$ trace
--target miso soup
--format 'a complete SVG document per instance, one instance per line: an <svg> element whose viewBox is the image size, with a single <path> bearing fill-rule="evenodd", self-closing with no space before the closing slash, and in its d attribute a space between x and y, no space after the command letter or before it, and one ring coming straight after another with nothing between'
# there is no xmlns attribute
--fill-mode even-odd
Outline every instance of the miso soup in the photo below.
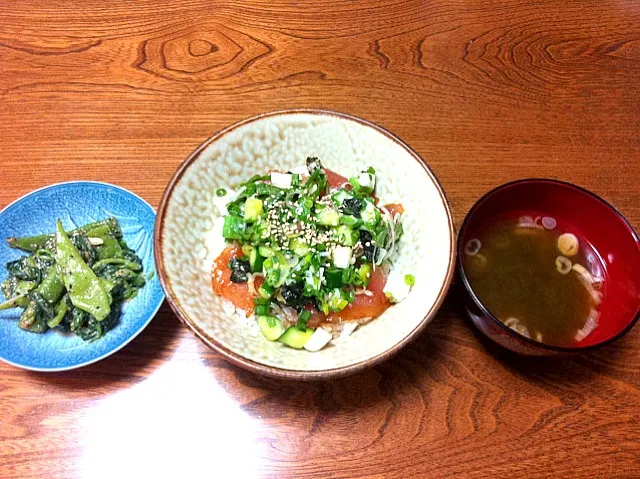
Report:
<svg viewBox="0 0 640 479"><path fill-rule="evenodd" d="M476 294L489 311L507 326L527 337L548 344L558 346L570 346L583 340L597 327L598 311L604 284L604 270L598 257L586 242L570 232L569 225L563 225L551 217L523 216L518 218L500 220L490 225L465 245L463 261L465 272Z"/></svg>

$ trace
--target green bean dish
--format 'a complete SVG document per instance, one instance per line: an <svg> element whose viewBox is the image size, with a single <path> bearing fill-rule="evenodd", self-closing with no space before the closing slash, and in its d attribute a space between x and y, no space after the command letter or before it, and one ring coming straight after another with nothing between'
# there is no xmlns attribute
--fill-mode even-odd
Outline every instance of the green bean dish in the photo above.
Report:
<svg viewBox="0 0 640 479"><path fill-rule="evenodd" d="M28 252L28 256L6 263L8 277L0 287L6 299L0 306L0 310L14 308L24 308L18 322L19 327L29 332L43 333L51 329L72 333L87 341L93 341L100 338L117 324L123 303L134 297L146 283L141 260L123 239L120 226L114 217L106 219L66 232L58 219L56 232L38 236L7 239L9 246Z"/></svg>

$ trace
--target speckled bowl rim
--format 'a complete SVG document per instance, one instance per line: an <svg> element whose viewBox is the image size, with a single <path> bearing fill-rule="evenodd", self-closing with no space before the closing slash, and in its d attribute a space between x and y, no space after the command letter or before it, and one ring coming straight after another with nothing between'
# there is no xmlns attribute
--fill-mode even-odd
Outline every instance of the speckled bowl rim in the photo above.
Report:
<svg viewBox="0 0 640 479"><path fill-rule="evenodd" d="M42 373L51 373L69 371L90 365L98 362L120 351L138 336L147 327L157 314L165 300L164 294L162 295L158 303L149 311L149 316L140 327L118 346L102 355L84 362L68 366L52 368L47 368L35 367L22 364L0 357L0 361L22 369ZM121 191L134 197L150 209L155 214L157 220L157 213L154 207L143 198L127 189L121 186L106 182L91 180L72 180L46 185L26 193L8 204L0 210L0 215L13 206L31 196L40 193L44 191L62 186L78 184L90 184L110 187Z"/></svg>
<svg viewBox="0 0 640 479"><path fill-rule="evenodd" d="M315 109L287 109L264 113L242 120L217 132L205 141L183 161L170 180L162 196L157 213L154 235L154 253L159 279L169 305L183 323L194 332L199 339L230 362L244 369L272 377L299 380L316 380L327 379L350 375L383 362L395 354L419 335L439 309L450 287L455 270L456 260L456 232L449 204L442 186L433 172L423 159L409 146L399 138L385 129L373 123L349 114L329 110ZM350 120L375 130L403 148L422 167L437 189L447 215L450 241L447 273L434 303L421 321L404 338L382 353L350 365L327 369L309 370L297 370L266 365L246 358L219 343L215 338L210 337L191 319L181 306L171 286L164 264L162 238L167 207L175 187L192 163L197 160L206 149L226 135L240 127L267 118L300 114L335 117L344 120Z"/></svg>
<svg viewBox="0 0 640 479"><path fill-rule="evenodd" d="M617 217L621 221L637 244L640 245L640 237L626 218L611 204L596 194L580 186L566 181L548 178L539 178L533 177L520 179L502 184L485 193L476 201L465 217L459 229L458 243L457 247L458 253L457 267L463 287L484 316L510 336L546 352L571 354L594 350L611 343L626 335L640 320L640 306L624 328L614 335L597 343L591 345L570 347L556 346L534 340L519 333L507 326L496 317L480 299L471 284L465 271L462 258L464 248L463 241L469 222L483 204L492 196L499 193L505 189L535 183L548 183L577 191L596 200L606 207L610 213ZM485 332L478 328L484 334L488 336Z"/></svg>

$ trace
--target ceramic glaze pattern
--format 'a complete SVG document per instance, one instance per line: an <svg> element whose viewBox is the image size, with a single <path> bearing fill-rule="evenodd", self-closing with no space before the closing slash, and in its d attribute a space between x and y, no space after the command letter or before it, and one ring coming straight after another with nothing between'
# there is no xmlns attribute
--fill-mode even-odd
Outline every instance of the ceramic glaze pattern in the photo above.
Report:
<svg viewBox="0 0 640 479"><path fill-rule="evenodd" d="M9 247L4 238L36 235L55 231L57 218L61 220L65 229L70 229L113 216L117 218L122 228L124 238L142 259L145 274L153 274L136 298L124 304L119 323L100 340L88 343L75 336L49 331L44 334L29 333L18 328L16 323L22 309L0 311L0 358L15 365L30 369L55 371L79 367L96 361L118 350L142 331L156 313L164 298L155 270L153 255L153 231L156 213L144 200L121 188L103 183L87 182L73 182L54 185L35 191L6 207L0 214L0 283L7 277L5 263L19 258L26 253Z"/></svg>
<svg viewBox="0 0 640 479"><path fill-rule="evenodd" d="M162 232L162 256L168 285L183 315L210 339L239 355L256 362L285 369L303 371L327 370L356 364L383 353L398 343L419 325L435 303L451 268L451 227L447 209L433 180L406 149L372 127L338 116L297 113L263 118L237 127L203 149L178 180L168 200ZM406 210L403 223L405 230L395 267L416 276L416 286L405 301L391 308L379 318L360 328L350 337L315 353L292 350L279 343L266 341L254 323L242 319L226 301L213 293L210 278L213 255L208 246L212 226L218 215L212 200L216 188L232 189L256 173L274 169L285 171L304 163L306 156L318 156L326 167L347 176L354 175L364 168L372 166L378 174L377 194L381 203L401 202Z"/></svg>

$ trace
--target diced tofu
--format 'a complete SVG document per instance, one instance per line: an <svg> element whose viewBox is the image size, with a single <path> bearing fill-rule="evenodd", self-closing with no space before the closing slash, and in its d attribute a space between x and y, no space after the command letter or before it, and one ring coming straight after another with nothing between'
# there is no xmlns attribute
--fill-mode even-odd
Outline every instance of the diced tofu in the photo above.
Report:
<svg viewBox="0 0 640 479"><path fill-rule="evenodd" d="M271 172L271 183L275 186L283 189L287 189L291 187L292 181L292 174L275 172Z"/></svg>
<svg viewBox="0 0 640 479"><path fill-rule="evenodd" d="M375 177L374 175L367 172L363 172L359 175L358 182L362 188L368 188L373 190L375 186Z"/></svg>
<svg viewBox="0 0 640 479"><path fill-rule="evenodd" d="M299 165L289 171L294 174L298 174L302 176L309 176L309 172L307 166L305 165Z"/></svg>
<svg viewBox="0 0 640 479"><path fill-rule="evenodd" d="M220 215L224 216L228 214L227 205L235 199L236 193L232 190L227 190L225 196L218 196L214 192L213 201L214 205L219 211Z"/></svg>
<svg viewBox="0 0 640 479"><path fill-rule="evenodd" d="M391 300L393 302L398 303L404 300L408 295L412 287L406 283L404 275L401 272L392 270L388 277L385 285L383 291Z"/></svg>
<svg viewBox="0 0 640 479"><path fill-rule="evenodd" d="M321 350L325 346L331 341L332 337L331 333L322 328L318 328L304 345L304 349L314 352Z"/></svg>
<svg viewBox="0 0 640 479"><path fill-rule="evenodd" d="M352 250L350 247L342 246L336 246L333 252L333 261L334 265L338 268L344 269L349 267L351 262Z"/></svg>

